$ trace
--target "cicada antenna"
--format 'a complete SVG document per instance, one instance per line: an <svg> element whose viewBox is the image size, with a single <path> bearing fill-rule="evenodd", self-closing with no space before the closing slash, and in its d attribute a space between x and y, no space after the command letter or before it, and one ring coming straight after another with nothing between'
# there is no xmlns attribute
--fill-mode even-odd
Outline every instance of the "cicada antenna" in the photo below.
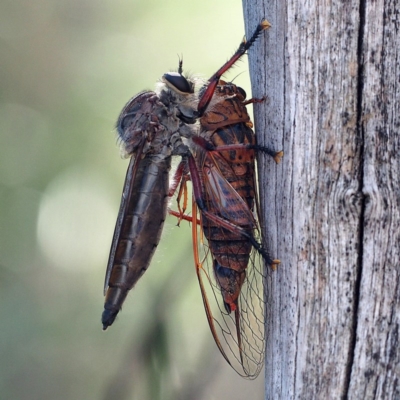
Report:
<svg viewBox="0 0 400 400"><path fill-rule="evenodd" d="M233 83L235 79L241 75L244 71L241 72L234 77L231 81L231 83Z"/></svg>

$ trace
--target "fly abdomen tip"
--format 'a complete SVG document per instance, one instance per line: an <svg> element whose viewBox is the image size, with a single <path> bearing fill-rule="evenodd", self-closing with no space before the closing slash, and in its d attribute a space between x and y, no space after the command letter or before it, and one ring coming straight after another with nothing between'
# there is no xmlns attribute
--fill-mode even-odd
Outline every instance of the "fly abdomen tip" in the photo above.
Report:
<svg viewBox="0 0 400 400"><path fill-rule="evenodd" d="M103 311L102 318L103 330L105 330L110 326L112 325L119 311L120 310L110 310L106 309Z"/></svg>

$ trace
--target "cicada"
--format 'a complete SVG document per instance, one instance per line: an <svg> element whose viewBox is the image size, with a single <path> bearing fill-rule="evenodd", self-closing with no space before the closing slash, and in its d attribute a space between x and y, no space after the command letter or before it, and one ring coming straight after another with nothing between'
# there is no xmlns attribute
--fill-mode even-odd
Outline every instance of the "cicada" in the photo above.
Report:
<svg viewBox="0 0 400 400"><path fill-rule="evenodd" d="M246 94L243 89L231 83L220 80L214 92L212 102L200 119L200 135L192 138L193 144L191 148L200 177L200 200L195 201L193 207L199 209L200 225L193 219L192 224L195 264L207 317L216 344L227 361L240 375L250 378L256 378L263 364L265 344L264 325L264 311L265 301L263 288L264 262L274 269L279 261L270 257L260 242L262 236L257 217L258 206L255 167L256 152L264 152L274 157L278 164L283 154L258 145L246 107L247 104L262 100L254 99L246 100ZM192 216L197 219L195 211ZM207 240L202 239L203 234Z"/></svg>
<svg viewBox="0 0 400 400"><path fill-rule="evenodd" d="M258 206L255 173L255 158L257 151L272 155L278 164L283 154L258 145L246 107L250 103L260 102L265 99L246 99L245 90L219 79L237 60L242 51L240 46L238 50L213 76L199 92L200 128L198 135L192 137L190 146L196 166L185 165L186 160L182 161L176 172L175 182L180 181L181 187L178 198L179 210L186 209L179 204L182 195L186 190L186 182L192 180L194 197L192 219L193 244L196 269L209 325L217 346L228 363L241 375L248 378L256 378L263 364L265 347L264 322L265 299L263 290L264 262L274 269L279 261L270 257L262 245L261 234L257 216ZM173 214L183 218L182 211ZM254 40L257 30L250 41Z"/></svg>

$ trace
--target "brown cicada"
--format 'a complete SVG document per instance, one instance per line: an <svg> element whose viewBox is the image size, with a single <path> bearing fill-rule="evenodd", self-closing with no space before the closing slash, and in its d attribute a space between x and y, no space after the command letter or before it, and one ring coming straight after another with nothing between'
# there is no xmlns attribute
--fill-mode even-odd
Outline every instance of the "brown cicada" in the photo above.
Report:
<svg viewBox="0 0 400 400"><path fill-rule="evenodd" d="M274 269L280 260L272 260L259 241L261 234L255 212L258 208L255 174L255 160L256 152L262 151L274 157L275 161L279 162L283 154L258 145L246 107L247 104L262 101L257 99L246 100L246 94L243 89L231 83L227 83L219 79L234 63L243 52L240 46L234 56L217 71L199 93L200 126L199 134L193 137L190 146L195 162L195 167L185 164L185 158L176 171L175 182L182 181L178 204L187 181L192 180L194 197L192 219L192 223L195 264L207 317L216 344L227 361L240 375L250 378L256 378L263 364L265 343L264 338L264 311L265 301L263 289L264 261ZM252 42L257 34L257 30L248 43ZM200 223L197 219L197 207L199 211ZM173 214L183 217L182 212Z"/></svg>
<svg viewBox="0 0 400 400"><path fill-rule="evenodd" d="M263 364L265 343L264 338L264 302L263 281L264 271L262 259L274 269L280 260L272 260L258 240L261 236L255 212L258 208L255 174L255 157L257 151L262 151L272 156L278 164L283 154L258 145L246 107L248 103L260 101L256 99L245 100L246 94L240 87L220 80L214 92L212 103L200 119L200 135L191 139L195 145L191 147L201 179L201 208L198 199L194 204L194 208L200 208L201 227L193 221L194 252L196 268L209 324L216 343L224 357L238 373L251 379L257 376ZM207 240L205 244L201 239L202 233Z"/></svg>

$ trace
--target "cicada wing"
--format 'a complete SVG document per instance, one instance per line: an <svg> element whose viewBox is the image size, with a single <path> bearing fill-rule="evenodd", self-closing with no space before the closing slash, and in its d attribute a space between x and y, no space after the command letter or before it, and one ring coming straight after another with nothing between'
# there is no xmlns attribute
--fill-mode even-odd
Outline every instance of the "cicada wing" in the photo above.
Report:
<svg viewBox="0 0 400 400"><path fill-rule="evenodd" d="M203 168L203 178L205 189L205 196L211 204L209 208L214 210L225 219L240 226L244 226L249 225L255 228L256 224L254 216L246 203L243 199L226 179L220 171L221 165L226 168L230 168L225 159L217 154L205 154L206 162Z"/></svg>
<svg viewBox="0 0 400 400"><path fill-rule="evenodd" d="M246 278L241 288L236 310L229 311L224 304L221 286L217 281L214 269L214 257L207 241L203 233L202 226L195 222L196 204L193 204L193 222L192 226L194 257L196 269L206 314L210 329L216 344L225 359L239 375L251 379L256 378L263 366L265 350L264 320L265 302L263 286L264 276L264 262L259 253L254 248L251 252L246 270ZM229 256L233 258L238 256L233 248Z"/></svg>

